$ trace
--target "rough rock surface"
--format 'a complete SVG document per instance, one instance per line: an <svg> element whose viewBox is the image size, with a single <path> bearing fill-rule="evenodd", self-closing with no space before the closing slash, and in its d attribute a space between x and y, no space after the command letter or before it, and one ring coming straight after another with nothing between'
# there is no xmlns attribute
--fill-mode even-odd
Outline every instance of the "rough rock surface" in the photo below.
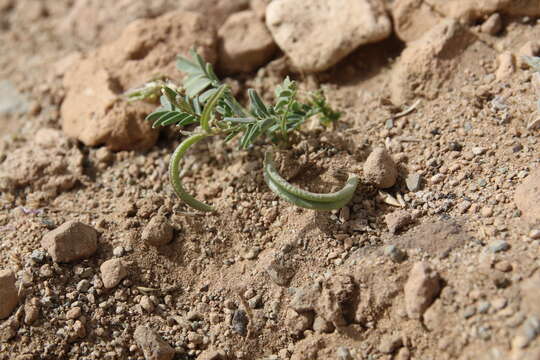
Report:
<svg viewBox="0 0 540 360"><path fill-rule="evenodd" d="M174 357L175 353L174 349L168 344L154 331L148 327L144 326L138 326L134 333L134 338L138 346L142 349L144 356L146 360L170 360Z"/></svg>
<svg viewBox="0 0 540 360"><path fill-rule="evenodd" d="M212 18L210 25L214 24L218 26L224 22L230 15L248 8L250 0L185 0L176 3L181 10L197 12L203 15L207 18Z"/></svg>
<svg viewBox="0 0 540 360"><path fill-rule="evenodd" d="M121 282L127 275L127 270L122 260L117 258L105 261L100 267L102 281L105 288L109 289L113 288Z"/></svg>
<svg viewBox="0 0 540 360"><path fill-rule="evenodd" d="M446 220L442 221L423 223L399 237L391 237L391 243L404 249L420 249L425 252L434 256L443 257L453 251L466 244L472 240L470 235L468 235L462 223L456 220Z"/></svg>
<svg viewBox="0 0 540 360"><path fill-rule="evenodd" d="M157 138L157 132L151 129L151 124L143 120L145 116L154 109L153 105L140 102L127 102L121 96L126 90L142 85L158 74L175 78L179 75L175 68L175 59L178 53L185 54L194 46L207 61L214 62L215 58L216 38L215 33L206 27L204 17L195 13L177 11L149 20L138 20L130 24L123 32L117 40L90 53L71 68L64 77L66 96L61 108L62 128L67 135L75 138L90 146L105 144L112 150L143 149L152 146Z"/></svg>
<svg viewBox="0 0 540 360"><path fill-rule="evenodd" d="M538 301L540 297L540 275L538 272L528 279L524 280L521 285L522 305L523 309L532 315L540 317L540 301Z"/></svg>
<svg viewBox="0 0 540 360"><path fill-rule="evenodd" d="M49 232L42 238L41 244L47 251L55 262L69 262L87 258L94 254L97 249L97 231L92 227L77 221L70 221Z"/></svg>
<svg viewBox="0 0 540 360"><path fill-rule="evenodd" d="M238 13L232 14L220 28L218 34L220 42L219 59L219 68L223 71L228 73L243 72L250 72L265 64L270 58L277 48L264 23L257 17L256 13L250 10L246 10Z"/></svg>
<svg viewBox="0 0 540 360"><path fill-rule="evenodd" d="M413 266L409 274L409 277L404 287L406 308L408 316L413 319L417 319L421 318L426 309L432 304L435 298L439 293L441 289L441 283L439 275L425 262L416 262Z"/></svg>
<svg viewBox="0 0 540 360"><path fill-rule="evenodd" d="M455 65L451 60L460 55L475 39L473 34L453 19L445 19L417 40L410 43L402 53L393 71L391 82L391 99L394 104L402 104L411 99L420 96L434 98L439 92L441 83L451 74Z"/></svg>
<svg viewBox="0 0 540 360"><path fill-rule="evenodd" d="M521 212L524 218L532 223L536 223L540 222L540 167L530 173L527 177L516 189L514 200L516 205Z"/></svg>
<svg viewBox="0 0 540 360"><path fill-rule="evenodd" d="M373 150L365 161L363 169L364 169L364 176L367 182L374 184L377 188L387 188L391 187L395 184L397 177L397 170L395 162L385 148L381 147L373 149Z"/></svg>
<svg viewBox="0 0 540 360"><path fill-rule="evenodd" d="M443 17L433 10L434 9L423 0L397 0L392 5L392 13L394 20L394 29L398 37L405 42L410 42L421 38L424 34L443 20Z"/></svg>
<svg viewBox="0 0 540 360"><path fill-rule="evenodd" d="M37 147L25 148L17 149L10 153L0 167L0 190L4 190L11 191L23 187L28 187L34 190L39 190L51 192L53 194L73 188L77 181L81 176L83 172L82 161L83 163L83 157L80 151L76 148L63 148L57 147L53 148L41 149Z"/></svg>
<svg viewBox="0 0 540 360"><path fill-rule="evenodd" d="M315 0L307 2L301 2L294 0L276 0L269 4L266 11L266 22L271 33L279 47L288 55L292 62L300 71L311 72L323 71L335 64L361 45L379 41L389 36L391 29L390 21L385 12L382 2L378 0L360 0L356 1L340 0L331 1L321 0Z"/></svg>
<svg viewBox="0 0 540 360"><path fill-rule="evenodd" d="M148 244L154 246L160 246L165 245L172 241L174 233L174 230L167 219L167 218L161 215L158 215L153 217L145 227L142 233L142 239Z"/></svg>
<svg viewBox="0 0 540 360"><path fill-rule="evenodd" d="M0 270L0 319L4 319L8 317L12 312L16 306L18 302L18 294L17 289L15 283L15 277L14 273L10 270Z"/></svg>
<svg viewBox="0 0 540 360"><path fill-rule="evenodd" d="M443 16L471 24L476 21L484 19L495 13L499 13L515 16L528 16L535 17L540 15L540 3L535 0L525 0L521 1L509 0L486 0L478 1L460 0L438 1L416 0L397 0L392 5L391 9L394 21L394 28L399 38L406 42L414 41L420 37L443 20ZM486 25L492 31L484 31L495 35L500 29L499 25L493 26L490 24ZM494 19L488 21L493 22Z"/></svg>
<svg viewBox="0 0 540 360"><path fill-rule="evenodd" d="M170 0L139 1L123 0L116 1L105 7L100 0L76 0L68 15L57 25L57 31L64 34L69 34L74 37L79 41L90 43L100 43L110 41L131 22L137 19L144 18L153 18L173 9L178 5L176 1Z"/></svg>

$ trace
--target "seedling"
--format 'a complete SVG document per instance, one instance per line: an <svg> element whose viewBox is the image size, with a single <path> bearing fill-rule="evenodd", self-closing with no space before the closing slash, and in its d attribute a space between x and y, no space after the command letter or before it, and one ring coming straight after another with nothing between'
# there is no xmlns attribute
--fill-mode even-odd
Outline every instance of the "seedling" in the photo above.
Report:
<svg viewBox="0 0 540 360"><path fill-rule="evenodd" d="M170 181L176 194L187 204L193 208L202 211L214 211L213 207L196 199L184 189L180 175L180 165L185 152L193 145L209 136L224 136L226 142L238 137L240 148L245 149L251 148L259 138L269 139L274 146L287 146L289 142L289 135L298 130L307 119L317 115L322 126L331 126L341 115L329 107L321 90L310 94L305 104L297 100L298 90L295 82L287 77L275 90L275 104L267 106L254 89L248 89L249 105L247 109L238 102L227 85L222 84L214 72L211 64L206 62L192 49L191 59L179 56L176 64L178 69L187 74L182 87L158 79L128 93L128 98L134 100L159 99L161 106L147 116L147 120L153 121L153 128L172 125L183 127L193 124L199 124L193 132L182 131L187 137L178 146L170 159L169 172ZM342 208L352 199L359 181L357 175L351 174L343 188L337 192L325 194L314 193L303 190L287 182L275 169L273 159L273 151L267 151L263 164L265 181L271 190L283 199L300 207L318 210L330 210Z"/></svg>

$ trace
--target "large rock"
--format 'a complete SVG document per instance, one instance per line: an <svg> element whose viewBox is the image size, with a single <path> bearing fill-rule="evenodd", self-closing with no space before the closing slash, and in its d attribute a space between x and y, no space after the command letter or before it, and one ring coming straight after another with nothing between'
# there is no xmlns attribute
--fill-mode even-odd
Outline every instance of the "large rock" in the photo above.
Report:
<svg viewBox="0 0 540 360"><path fill-rule="evenodd" d="M97 231L93 228L87 225L77 221L69 221L48 233L42 238L41 245L47 250L49 254L55 262L70 262L89 257L94 254L97 249Z"/></svg>
<svg viewBox="0 0 540 360"><path fill-rule="evenodd" d="M265 64L270 58L277 48L264 23L257 16L255 12L248 10L232 14L217 32L220 40L220 48L219 65L220 69L228 73L243 72L250 72Z"/></svg>
<svg viewBox="0 0 540 360"><path fill-rule="evenodd" d="M402 53L393 70L391 81L391 99L394 104L402 104L415 97L422 96L430 99L437 96L443 83L448 82L448 78L453 74L458 63L456 60L476 38L471 32L454 20L450 19L445 19L419 39L410 43Z"/></svg>
<svg viewBox="0 0 540 360"><path fill-rule="evenodd" d="M361 45L379 41L389 36L391 29L390 21L386 13L382 2L378 0L314 0L308 1L286 0L274 0L266 8L266 22L271 33L279 47L286 53L298 70L306 72L316 72L328 69Z"/></svg>
<svg viewBox="0 0 540 360"><path fill-rule="evenodd" d="M133 22L124 31L117 40L94 51L69 68L64 78L66 97L61 107L62 125L64 132L90 146L105 144L112 150L144 149L153 145L157 138L157 132L151 129L151 124L144 121L145 116L153 110L156 106L140 102L127 102L121 95L128 89L139 86L158 75L177 79L181 76L175 68L175 59L178 53L185 54L194 46L207 61L214 62L216 57L216 33L206 25L207 21L204 17L195 13L176 11L152 20L144 19Z"/></svg>
<svg viewBox="0 0 540 360"><path fill-rule="evenodd" d="M404 287L405 297L405 303L408 316L413 319L417 319L421 318L426 309L431 305L440 292L441 288L441 281L439 276L426 262L416 262L413 266L409 274L409 277Z"/></svg>
<svg viewBox="0 0 540 360"><path fill-rule="evenodd" d="M0 319L4 319L8 317L12 312L15 308L18 302L18 292L15 283L15 278L14 273L10 270L0 270Z"/></svg>
<svg viewBox="0 0 540 360"><path fill-rule="evenodd" d="M540 223L540 168L537 168L535 171L531 172L528 176L516 189L514 200L516 205L526 220L532 223Z"/></svg>

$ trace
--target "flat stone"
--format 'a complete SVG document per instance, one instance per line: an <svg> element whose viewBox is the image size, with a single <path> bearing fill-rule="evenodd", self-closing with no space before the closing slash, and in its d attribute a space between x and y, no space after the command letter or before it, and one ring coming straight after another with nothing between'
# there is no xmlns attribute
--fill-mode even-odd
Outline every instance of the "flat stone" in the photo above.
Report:
<svg viewBox="0 0 540 360"><path fill-rule="evenodd" d="M97 231L92 227L77 221L68 221L56 229L49 232L42 238L41 245L44 247L55 262L70 262L90 257L94 254L97 249Z"/></svg>
<svg viewBox="0 0 540 360"><path fill-rule="evenodd" d="M311 0L306 2L294 0L274 0L266 7L266 23L274 39L279 46L291 60L293 65L302 72L316 72L323 71L334 65L361 45L382 40L389 36L391 32L391 23L385 11L383 2L378 0L335 0L331 1L323 0Z"/></svg>
<svg viewBox="0 0 540 360"><path fill-rule="evenodd" d="M405 180L408 191L415 192L419 190L420 190L421 180L421 175L416 173L412 173L408 174Z"/></svg>

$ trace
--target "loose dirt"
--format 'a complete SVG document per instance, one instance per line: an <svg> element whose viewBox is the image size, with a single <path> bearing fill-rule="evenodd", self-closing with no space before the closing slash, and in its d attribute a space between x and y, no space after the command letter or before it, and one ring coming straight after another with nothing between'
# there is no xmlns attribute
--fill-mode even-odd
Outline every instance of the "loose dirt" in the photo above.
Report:
<svg viewBox="0 0 540 360"><path fill-rule="evenodd" d="M323 73L300 72L281 50L268 51L254 62L272 58L253 72L228 75L237 69L227 57L227 81L239 95L252 86L270 101L274 86L290 74L304 91L322 86L331 104L343 114L332 131L310 123L278 159L282 176L310 191L331 191L342 185L341 170L357 173L363 179L351 204L336 212L318 212L292 207L267 189L262 172L263 145L244 151L214 138L199 145L186 156L190 169L183 178L189 191L218 208L217 214L197 214L180 202L168 184L168 158L183 136L171 128L154 134L142 118L153 106L141 103L125 104L122 92L158 74L181 79L173 64L176 53L197 45L214 64L219 64L225 30L216 31L231 13L249 14L261 29L267 1L253 1L251 13L247 1L155 2L129 2L0 0L0 309L0 359L251 359L300 360L323 359L540 359L540 316L539 129L531 125L540 118L533 76L519 56L540 54L540 22L529 6L530 16L503 7L493 20L494 7L469 12L465 19L451 19L439 10L433 24L424 23L415 6L385 4L400 25L387 39L359 47ZM251 55L258 48L234 29ZM421 14L435 10L422 2ZM72 228L86 228L84 237ZM374 149L377 153L364 165Z"/></svg>

